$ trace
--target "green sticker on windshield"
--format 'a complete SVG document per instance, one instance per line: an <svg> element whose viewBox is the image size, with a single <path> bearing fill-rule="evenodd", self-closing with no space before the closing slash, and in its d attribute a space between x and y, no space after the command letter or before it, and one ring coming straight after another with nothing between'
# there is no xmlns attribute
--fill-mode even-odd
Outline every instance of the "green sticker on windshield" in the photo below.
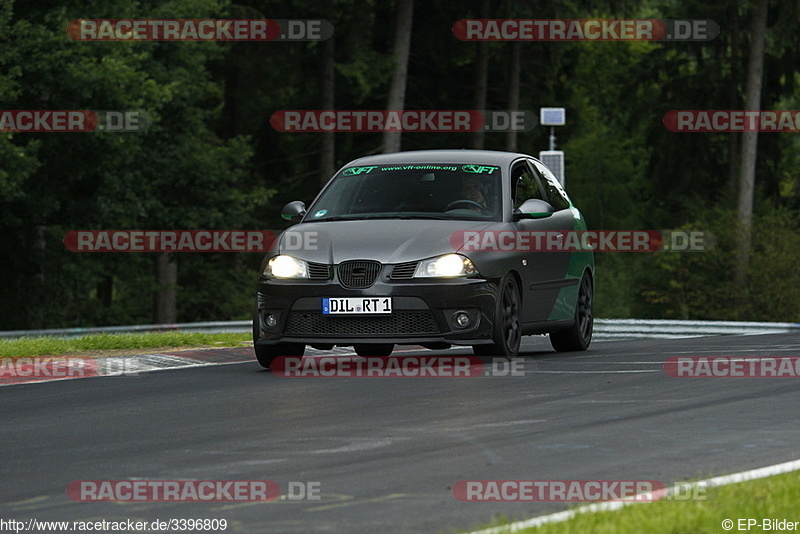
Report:
<svg viewBox="0 0 800 534"><path fill-rule="evenodd" d="M497 170L499 167L495 166L475 165L462 165L462 171L467 173L482 174L490 174Z"/></svg>
<svg viewBox="0 0 800 534"><path fill-rule="evenodd" d="M456 171L457 167L456 166L438 165L433 165L429 164L423 165L410 165L391 166L385 167L381 167L381 172L396 171L419 170L433 170Z"/></svg>
<svg viewBox="0 0 800 534"><path fill-rule="evenodd" d="M347 176L353 175L368 174L378 166L366 166L364 167L352 167L345 169L341 174Z"/></svg>

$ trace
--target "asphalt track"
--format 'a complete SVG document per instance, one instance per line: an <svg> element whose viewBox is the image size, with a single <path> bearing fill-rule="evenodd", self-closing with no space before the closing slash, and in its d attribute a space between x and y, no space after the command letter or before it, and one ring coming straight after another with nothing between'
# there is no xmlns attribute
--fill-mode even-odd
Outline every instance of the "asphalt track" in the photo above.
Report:
<svg viewBox="0 0 800 534"><path fill-rule="evenodd" d="M133 377L105 377L0 387L0 440L1 444L0 519L71 521L165 520L173 518L227 518L229 533L386 532L451 532L483 526L499 515L516 520L568 508L564 503L462 502L453 497L452 487L459 480L661 480L664 484L739 471L800 458L800 397L797 378L673 378L666 375L662 365L669 356L800 356L800 333L595 342L587 353L556 354L543 337L524 338L522 375L469 378L334 378L330 379L280 378L251 362L146 373ZM320 500L255 503L73 502L66 494L67 485L74 480L128 480L132 479L274 480L285 494L290 482L320 482ZM449 350L438 354L468 354L468 350Z"/></svg>

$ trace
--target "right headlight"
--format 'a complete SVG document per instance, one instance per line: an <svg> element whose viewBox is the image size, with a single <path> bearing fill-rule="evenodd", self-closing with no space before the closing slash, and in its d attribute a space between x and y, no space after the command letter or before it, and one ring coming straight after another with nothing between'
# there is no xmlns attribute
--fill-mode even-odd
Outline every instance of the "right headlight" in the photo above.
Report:
<svg viewBox="0 0 800 534"><path fill-rule="evenodd" d="M266 276L271 276L277 278L284 278L288 279L295 278L309 278L307 262L295 258L287 255L280 255L274 257L269 260L263 274Z"/></svg>

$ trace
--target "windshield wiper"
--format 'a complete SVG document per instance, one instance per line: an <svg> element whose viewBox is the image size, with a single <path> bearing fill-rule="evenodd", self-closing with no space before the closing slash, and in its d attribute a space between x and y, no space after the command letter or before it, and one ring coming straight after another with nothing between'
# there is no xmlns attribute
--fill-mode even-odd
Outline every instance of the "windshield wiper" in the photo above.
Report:
<svg viewBox="0 0 800 534"><path fill-rule="evenodd" d="M425 215L393 213L387 213L382 215L378 214L372 215L367 214L363 215L335 215L332 217L326 217L322 219L315 219L307 222L345 221L373 221L378 219L387 220L389 219L414 220L456 221L465 220L473 220L472 218L466 219L454 217L450 215L440 214L429 214ZM486 220L477 216L474 220Z"/></svg>
<svg viewBox="0 0 800 534"><path fill-rule="evenodd" d="M384 218L403 219L414 219L435 220L450 220L452 218L441 215L397 215L399 216L386 217Z"/></svg>
<svg viewBox="0 0 800 534"><path fill-rule="evenodd" d="M316 219L307 222L337 221L352 220L400 219L404 220L423 219L448 220L452 218L441 215L415 215L393 214L383 214L381 215L347 216L336 216Z"/></svg>
<svg viewBox="0 0 800 534"><path fill-rule="evenodd" d="M352 221L361 220L365 221L372 220L423 220L472 221L487 221L487 219L482 217L457 217L442 215L413 215L388 214L384 215L350 216L335 216L304 221L309 223L316 222L339 221Z"/></svg>
<svg viewBox="0 0 800 534"><path fill-rule="evenodd" d="M333 216L331 217L319 218L304 222L316 222L337 221L363 220L366 220L366 217L348 216Z"/></svg>

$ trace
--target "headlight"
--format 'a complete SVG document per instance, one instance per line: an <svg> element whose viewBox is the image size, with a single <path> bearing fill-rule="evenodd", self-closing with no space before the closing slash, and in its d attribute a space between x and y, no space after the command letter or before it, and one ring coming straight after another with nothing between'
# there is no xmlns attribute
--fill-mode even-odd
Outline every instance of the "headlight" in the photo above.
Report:
<svg viewBox="0 0 800 534"><path fill-rule="evenodd" d="M279 278L309 278L307 262L285 255L280 255L274 257L269 260L267 266L264 271L264 275Z"/></svg>
<svg viewBox="0 0 800 534"><path fill-rule="evenodd" d="M464 256L457 254L447 254L442 256L421 261L415 270L414 277L418 278L425 277L452 277L465 276L476 273L477 269L471 261Z"/></svg>

